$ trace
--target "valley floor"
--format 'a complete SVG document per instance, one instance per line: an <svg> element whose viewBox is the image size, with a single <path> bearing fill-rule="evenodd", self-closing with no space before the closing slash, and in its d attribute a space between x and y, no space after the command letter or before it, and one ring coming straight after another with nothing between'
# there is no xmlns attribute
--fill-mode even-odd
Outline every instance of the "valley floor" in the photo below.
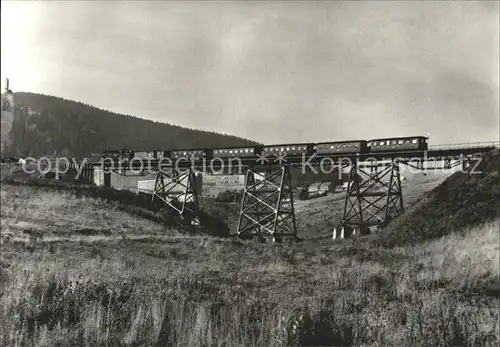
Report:
<svg viewBox="0 0 500 347"><path fill-rule="evenodd" d="M439 239L411 246L387 249L356 239L334 242L330 240L309 240L293 245L270 245L205 236L187 236L151 221L128 214L109 201L52 191L48 188L2 184L1 191L2 241L0 345L55 346L152 346L199 346L398 345L446 346L457 345L497 345L500 341L498 301L499 220L468 230L461 230ZM302 207L302 213L315 209L329 210L318 203Z"/></svg>

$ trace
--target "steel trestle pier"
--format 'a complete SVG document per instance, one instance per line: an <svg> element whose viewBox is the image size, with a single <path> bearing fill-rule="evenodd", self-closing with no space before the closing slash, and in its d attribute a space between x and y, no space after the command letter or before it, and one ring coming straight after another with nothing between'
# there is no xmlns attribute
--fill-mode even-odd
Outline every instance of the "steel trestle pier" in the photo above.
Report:
<svg viewBox="0 0 500 347"><path fill-rule="evenodd" d="M404 211L399 164L396 160L388 163L370 163L362 165L358 162L354 162L349 173L348 187L345 198L344 209L341 226L360 227L361 233L367 232L370 225L385 225L393 218L400 214ZM370 168L369 172L365 169Z"/></svg>
<svg viewBox="0 0 500 347"><path fill-rule="evenodd" d="M173 168L157 171L155 181L154 189L152 195L152 200L158 199L177 212L181 216L187 212L189 212L194 215L198 215L199 210L198 197L198 186L195 172L190 168L182 172L180 172Z"/></svg>
<svg viewBox="0 0 500 347"><path fill-rule="evenodd" d="M245 181L245 186L242 199L237 234L242 237L250 237L257 236L263 239L270 236L273 240L281 240L282 237L290 237L297 238L296 222L295 217L291 175L289 166L282 166L276 169L268 168L264 175L256 172L251 169L247 169Z"/></svg>

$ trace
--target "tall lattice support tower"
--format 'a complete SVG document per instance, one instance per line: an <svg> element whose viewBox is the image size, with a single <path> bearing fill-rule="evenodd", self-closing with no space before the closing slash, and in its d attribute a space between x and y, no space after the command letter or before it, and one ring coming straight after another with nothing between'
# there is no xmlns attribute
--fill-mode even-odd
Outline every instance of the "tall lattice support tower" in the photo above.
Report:
<svg viewBox="0 0 500 347"><path fill-rule="evenodd" d="M182 172L174 168L170 168L157 171L154 188L152 195L152 200L158 199L170 208L177 212L181 216L188 215L193 218L197 218L199 211L198 195L201 186L200 181L193 169L189 168Z"/></svg>
<svg viewBox="0 0 500 347"><path fill-rule="evenodd" d="M350 170L349 175L348 187L345 199L343 216L342 221L342 227L359 228L362 233L367 231L368 228L373 225L384 226L393 218L400 214L404 211L401 183L399 163L395 161L384 163L372 163L361 165L357 162L354 162ZM365 169L370 168L369 172Z"/></svg>
<svg viewBox="0 0 500 347"><path fill-rule="evenodd" d="M291 237L297 240L297 235L291 174L289 166L283 166L277 169L268 169L264 175L256 172L251 169L247 169L245 181L245 186L241 206L237 232L238 236L245 237L252 237L257 236L263 239L270 237L273 241L280 240L284 237Z"/></svg>

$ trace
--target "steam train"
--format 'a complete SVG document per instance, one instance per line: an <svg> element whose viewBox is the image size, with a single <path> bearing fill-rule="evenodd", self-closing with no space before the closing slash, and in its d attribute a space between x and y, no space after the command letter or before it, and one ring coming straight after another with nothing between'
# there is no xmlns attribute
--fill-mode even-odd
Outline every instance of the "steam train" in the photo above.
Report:
<svg viewBox="0 0 500 347"><path fill-rule="evenodd" d="M221 148L207 149L191 149L169 150L141 151L133 151L129 149L115 150L107 150L102 153L102 158L121 159L127 159L131 160L135 158L157 160L164 158L168 158L175 160L182 158L200 160L205 159L210 160L214 158L219 158L223 159L227 158L236 157L243 159L258 156L265 156L267 155L293 157L302 157L302 155L310 156L314 154L321 155L335 155L342 154L349 155L404 151L416 151L428 149L428 137L422 136L414 136L410 137L402 137L366 140L296 144L285 144L277 145Z"/></svg>

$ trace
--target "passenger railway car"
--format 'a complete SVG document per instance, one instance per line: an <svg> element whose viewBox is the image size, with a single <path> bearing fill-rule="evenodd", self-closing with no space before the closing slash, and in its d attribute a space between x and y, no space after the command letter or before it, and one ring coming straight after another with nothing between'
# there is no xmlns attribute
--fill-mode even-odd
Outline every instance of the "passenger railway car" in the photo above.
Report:
<svg viewBox="0 0 500 347"><path fill-rule="evenodd" d="M105 150L104 152L103 150L102 156L103 158L118 159L121 157L121 151L119 150Z"/></svg>
<svg viewBox="0 0 500 347"><path fill-rule="evenodd" d="M368 141L368 147L370 148L370 152L399 151L398 150L428 150L428 138L424 136L415 136L413 137L403 137L393 138L379 139L375 139Z"/></svg>
<svg viewBox="0 0 500 347"><path fill-rule="evenodd" d="M100 155L104 158L107 158L115 160L122 160L126 159L131 160L134 156L134 151L133 151L129 149L122 149L120 150L106 150Z"/></svg>
<svg viewBox="0 0 500 347"><path fill-rule="evenodd" d="M309 155L313 154L314 144L311 143L307 144L284 144L280 145L264 146L262 149L262 155L276 155L284 154L288 156L300 156L304 154Z"/></svg>
<svg viewBox="0 0 500 347"><path fill-rule="evenodd" d="M315 153L320 154L336 154L365 153L367 149L367 141L363 140L359 140L355 141L331 142L326 142L316 143L314 146Z"/></svg>
<svg viewBox="0 0 500 347"><path fill-rule="evenodd" d="M180 158L184 158L185 159L190 160L193 158L196 160L204 159L205 158L209 159L211 156L211 152L210 150L198 149L186 149L182 150L172 150L171 153L171 159L176 160Z"/></svg>
<svg viewBox="0 0 500 347"><path fill-rule="evenodd" d="M213 158L219 158L240 157L242 158L247 157L253 157L260 153L262 147L256 146L258 147L240 147L222 148L218 148L213 150Z"/></svg>

